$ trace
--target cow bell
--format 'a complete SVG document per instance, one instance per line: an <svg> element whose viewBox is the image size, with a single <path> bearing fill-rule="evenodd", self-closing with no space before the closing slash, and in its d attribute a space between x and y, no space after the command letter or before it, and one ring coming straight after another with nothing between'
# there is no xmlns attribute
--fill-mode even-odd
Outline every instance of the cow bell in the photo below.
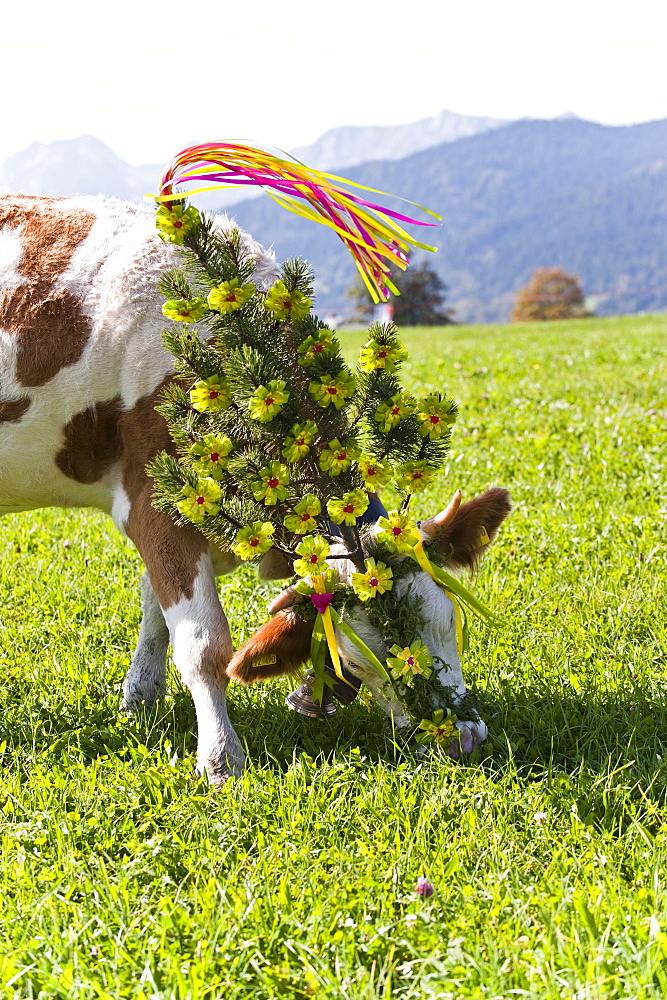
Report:
<svg viewBox="0 0 667 1000"><path fill-rule="evenodd" d="M337 711L333 701L333 697L331 689L325 685L321 705L314 699L313 694L314 675L309 672L297 689L289 694L286 699L286 705L291 709L299 714L312 718L326 718L334 715Z"/></svg>

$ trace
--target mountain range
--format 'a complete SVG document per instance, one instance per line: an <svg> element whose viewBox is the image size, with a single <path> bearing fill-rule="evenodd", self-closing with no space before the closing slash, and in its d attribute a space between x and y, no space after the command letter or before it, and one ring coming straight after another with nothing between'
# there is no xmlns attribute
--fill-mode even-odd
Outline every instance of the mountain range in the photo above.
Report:
<svg viewBox="0 0 667 1000"><path fill-rule="evenodd" d="M294 154L310 165L344 170L350 180L409 198L443 215L443 224L437 229L417 231L419 240L440 246L440 252L427 258L449 287L447 305L454 308L459 322L507 321L515 294L538 266L561 266L579 276L590 303L601 315L667 309L667 120L629 126L605 126L568 116L553 120L524 120L508 123L445 113L408 126L335 129ZM0 189L44 194L105 193L132 200L156 189L160 166L130 167L98 139L87 137L31 147L6 161L0 172ZM354 278L356 268L344 247L331 231L285 212L267 198L247 199L234 205L233 216L259 240L274 247L279 259L299 255L310 260L316 275L317 310L321 313L350 311L344 292ZM226 208L238 192L207 195L204 207ZM405 212L405 204L389 199L386 204Z"/></svg>

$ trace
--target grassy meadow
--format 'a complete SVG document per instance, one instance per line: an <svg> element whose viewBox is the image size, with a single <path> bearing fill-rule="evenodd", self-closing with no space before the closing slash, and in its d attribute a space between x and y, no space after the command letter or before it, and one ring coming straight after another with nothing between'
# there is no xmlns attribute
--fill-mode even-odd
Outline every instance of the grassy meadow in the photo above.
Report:
<svg viewBox="0 0 667 1000"><path fill-rule="evenodd" d="M498 633L474 623L465 674L478 693L491 735L473 759L458 764L437 755L421 759L400 747L376 705L358 702L324 723L297 717L283 706L290 684L282 679L254 689L230 688L230 715L250 757L245 775L215 792L193 776L195 725L192 702L172 669L167 702L141 718L118 717L119 692L139 626L139 561L130 544L97 512L42 511L3 518L0 534L0 998L256 1000L311 997L332 1000L662 999L667 995L667 614L666 609L667 315L536 325L405 330L407 381L418 394L442 388L461 404L448 466L436 488L413 503L416 516L431 514L460 486L466 498L492 484L510 487L516 505L473 585L476 593L507 619ZM259 584L248 567L219 583L236 642L260 625L272 586ZM421 874L436 887L428 900L413 891ZM362 335L345 331L341 338L353 357Z"/></svg>

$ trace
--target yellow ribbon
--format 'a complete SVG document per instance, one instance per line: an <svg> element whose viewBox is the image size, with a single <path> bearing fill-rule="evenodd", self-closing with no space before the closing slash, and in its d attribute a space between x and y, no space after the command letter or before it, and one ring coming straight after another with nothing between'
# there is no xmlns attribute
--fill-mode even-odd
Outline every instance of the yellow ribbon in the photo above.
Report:
<svg viewBox="0 0 667 1000"><path fill-rule="evenodd" d="M446 594L453 604L454 610L457 643L459 655L463 655L464 651L464 629L463 616L459 602L457 598L442 582L437 576L427 555L423 547L423 541L416 531L412 533L418 540L412 550L413 556L419 565L434 581Z"/></svg>
<svg viewBox="0 0 667 1000"><path fill-rule="evenodd" d="M344 677L336 642L334 627L329 606L323 612L320 612L321 616L328 648L330 653L336 675L341 680L349 684ZM317 594L322 594L326 593L325 585L323 577L318 574L311 577L313 588Z"/></svg>

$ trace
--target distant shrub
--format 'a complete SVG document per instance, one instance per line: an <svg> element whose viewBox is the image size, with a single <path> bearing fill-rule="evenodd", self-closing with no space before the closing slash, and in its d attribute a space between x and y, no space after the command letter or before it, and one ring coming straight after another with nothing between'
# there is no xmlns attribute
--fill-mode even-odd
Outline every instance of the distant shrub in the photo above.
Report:
<svg viewBox="0 0 667 1000"><path fill-rule="evenodd" d="M586 311L583 293L577 276L569 274L560 268L539 268L533 274L527 285L518 292L511 318L513 322L529 322L589 317L595 314Z"/></svg>

